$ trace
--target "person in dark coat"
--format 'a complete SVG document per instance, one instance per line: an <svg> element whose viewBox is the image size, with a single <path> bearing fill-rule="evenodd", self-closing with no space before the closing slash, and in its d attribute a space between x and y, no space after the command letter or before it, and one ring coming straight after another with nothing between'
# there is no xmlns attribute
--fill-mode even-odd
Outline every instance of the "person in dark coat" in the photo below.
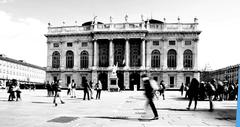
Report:
<svg viewBox="0 0 240 127"><path fill-rule="evenodd" d="M83 100L85 100L87 94L88 100L90 100L89 93L90 86L89 85L86 79L84 79L83 83L84 91L84 95Z"/></svg>
<svg viewBox="0 0 240 127"><path fill-rule="evenodd" d="M154 114L154 116L153 120L157 120L158 118L158 113L153 102L154 93L153 93L154 91L150 83L150 81L149 77L145 74L144 73L141 77L143 81L145 93L145 95L147 99L146 108L149 104Z"/></svg>
<svg viewBox="0 0 240 127"><path fill-rule="evenodd" d="M182 83L180 88L181 96L183 96L184 86L184 84Z"/></svg>
<svg viewBox="0 0 240 127"><path fill-rule="evenodd" d="M58 96L62 104L66 103L61 99L61 84L60 86L61 80L60 79L56 81L55 82L53 85L53 89L55 94L54 93L54 98L53 102L55 105L56 106L57 106L56 99Z"/></svg>
<svg viewBox="0 0 240 127"><path fill-rule="evenodd" d="M8 101L13 101L15 97L14 90L13 91L15 83L13 82L15 82L14 78L11 82L7 82L9 83L8 91L9 95Z"/></svg>
<svg viewBox="0 0 240 127"><path fill-rule="evenodd" d="M210 107L209 111L211 112L215 109L213 109L213 104L212 99L213 101L213 96L215 95L216 89L214 83L215 85L216 81L215 79L212 79L211 82L207 83L206 88L207 93L209 100Z"/></svg>
<svg viewBox="0 0 240 127"><path fill-rule="evenodd" d="M193 78L190 84L188 92L189 102L187 109L188 110L190 110L190 108L193 98L195 102L194 109L195 110L196 110L198 97L199 87L199 81L195 78Z"/></svg>

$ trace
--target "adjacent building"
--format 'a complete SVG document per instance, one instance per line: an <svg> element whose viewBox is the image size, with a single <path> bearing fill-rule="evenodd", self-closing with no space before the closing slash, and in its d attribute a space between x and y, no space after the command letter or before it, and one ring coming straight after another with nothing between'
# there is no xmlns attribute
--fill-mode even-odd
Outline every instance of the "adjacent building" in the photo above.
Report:
<svg viewBox="0 0 240 127"><path fill-rule="evenodd" d="M230 83L237 83L238 81L239 68L240 64L236 64L238 65L234 65L219 69L211 71L202 72L201 76L201 80L204 81L209 81L214 78L214 79L224 81L226 81Z"/></svg>
<svg viewBox="0 0 240 127"><path fill-rule="evenodd" d="M5 55L1 54L0 57L0 81L1 85L5 86L7 81L14 79L18 80L21 83L31 83L29 84L38 83L44 83L46 78L46 68L45 68L35 65L28 63L22 60L18 60L6 57Z"/></svg>
<svg viewBox="0 0 240 127"><path fill-rule="evenodd" d="M49 23L48 32L45 36L47 37L47 75L46 80L51 82L52 80L62 79L64 88L73 78L80 89L84 79L90 80L96 83L100 79L105 90L109 89L110 85L110 79L112 72L112 68L114 65L118 65L117 74L118 80L117 84L120 89L132 90L136 84L138 90L140 89L144 89L140 77L143 73L147 73L160 83L161 80L164 80L168 88L179 88L182 83L189 83L192 78L200 79L200 72L198 68L198 50L199 34L202 32L197 29L197 19L195 18L193 23L181 23L179 18L177 23L170 23L153 19L148 20L135 23L129 23L128 21L121 23L105 23L94 21L90 21L81 25L53 27Z"/></svg>

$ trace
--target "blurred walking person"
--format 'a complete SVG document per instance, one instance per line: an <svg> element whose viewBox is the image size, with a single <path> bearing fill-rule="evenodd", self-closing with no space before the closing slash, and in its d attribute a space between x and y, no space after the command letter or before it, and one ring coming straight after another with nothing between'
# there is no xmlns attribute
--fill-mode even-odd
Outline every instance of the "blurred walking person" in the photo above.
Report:
<svg viewBox="0 0 240 127"><path fill-rule="evenodd" d="M91 99L93 99L93 82L91 80L89 83L89 90Z"/></svg>
<svg viewBox="0 0 240 127"><path fill-rule="evenodd" d="M53 102L55 105L56 107L58 105L56 101L57 97L59 98L61 103L64 104L65 103L61 98L61 82L62 82L60 78L59 80L55 81L53 85L53 89L55 94L54 93L54 98Z"/></svg>
<svg viewBox="0 0 240 127"><path fill-rule="evenodd" d="M151 120L157 120L158 118L158 113L153 102L154 93L152 92L154 92L154 88L151 86L150 82L150 78L145 74L144 73L141 77L143 81L144 85L145 95L147 99L146 106L147 108L149 104L154 114L154 118Z"/></svg>
<svg viewBox="0 0 240 127"><path fill-rule="evenodd" d="M197 107L198 94L199 90L199 81L195 78L193 78L190 84L188 92L189 103L187 109L188 110L190 110L190 108L193 98L195 102L194 109L195 111Z"/></svg>
<svg viewBox="0 0 240 127"><path fill-rule="evenodd" d="M15 79L12 80L12 81L7 84L9 84L8 91L9 94L8 101L13 101L15 98L14 89L13 91L14 87L14 83L13 83Z"/></svg>

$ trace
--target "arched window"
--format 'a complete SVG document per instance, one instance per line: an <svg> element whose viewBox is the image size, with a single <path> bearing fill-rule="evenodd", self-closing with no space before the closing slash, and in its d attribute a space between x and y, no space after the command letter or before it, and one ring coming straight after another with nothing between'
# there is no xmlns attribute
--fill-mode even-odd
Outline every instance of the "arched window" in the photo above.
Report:
<svg viewBox="0 0 240 127"><path fill-rule="evenodd" d="M87 51L82 51L80 55L80 68L88 68L88 66L89 56Z"/></svg>
<svg viewBox="0 0 240 127"><path fill-rule="evenodd" d="M71 51L67 51L66 54L66 68L73 68L74 64L74 53Z"/></svg>
<svg viewBox="0 0 240 127"><path fill-rule="evenodd" d="M185 68L192 68L193 55L191 50L185 50L183 55L184 59L183 60L183 64Z"/></svg>
<svg viewBox="0 0 240 127"><path fill-rule="evenodd" d="M52 68L59 68L60 66L60 53L58 51L54 51L52 55Z"/></svg>
<svg viewBox="0 0 240 127"><path fill-rule="evenodd" d="M177 60L176 56L177 58L177 54L175 50L173 49L171 49L168 51L167 62L168 67L176 67Z"/></svg>
<svg viewBox="0 0 240 127"><path fill-rule="evenodd" d="M158 50L154 50L153 52L152 50L151 57L151 67L157 68L155 67L160 67L160 52Z"/></svg>

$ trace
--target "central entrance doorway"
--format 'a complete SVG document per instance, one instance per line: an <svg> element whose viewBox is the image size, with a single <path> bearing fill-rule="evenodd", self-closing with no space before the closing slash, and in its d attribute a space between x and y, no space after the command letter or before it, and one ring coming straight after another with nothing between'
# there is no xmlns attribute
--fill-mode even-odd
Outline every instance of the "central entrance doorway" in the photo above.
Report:
<svg viewBox="0 0 240 127"><path fill-rule="evenodd" d="M134 90L134 85L137 85L137 90L141 89L140 88L140 73L138 72L134 72L130 74L130 90Z"/></svg>

